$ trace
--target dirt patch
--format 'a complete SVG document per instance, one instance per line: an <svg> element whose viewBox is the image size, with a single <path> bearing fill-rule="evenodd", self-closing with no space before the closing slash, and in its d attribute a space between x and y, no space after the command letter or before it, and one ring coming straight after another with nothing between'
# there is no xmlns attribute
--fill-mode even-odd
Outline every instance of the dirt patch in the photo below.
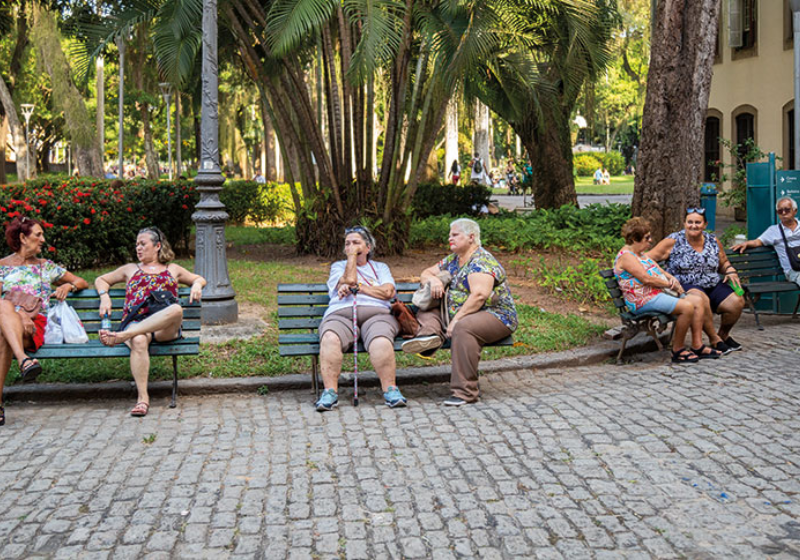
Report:
<svg viewBox="0 0 800 560"><path fill-rule="evenodd" d="M517 301L543 309L548 312L566 314L577 314L583 316L593 323L611 326L615 326L618 320L603 307L598 305L581 303L543 288L526 275L525 260L538 263L541 256L548 265L577 265L579 258L563 253L538 252L516 253L492 252L507 270L513 295ZM317 267L330 261L330 259L306 255L297 255L293 248L281 245L258 244L228 248L228 258L255 261L280 261L290 265L312 267ZM434 248L408 250L404 255L382 258L381 260L389 265L396 281L415 282L419 280L419 275L423 269L437 262L448 254L446 250Z"/></svg>

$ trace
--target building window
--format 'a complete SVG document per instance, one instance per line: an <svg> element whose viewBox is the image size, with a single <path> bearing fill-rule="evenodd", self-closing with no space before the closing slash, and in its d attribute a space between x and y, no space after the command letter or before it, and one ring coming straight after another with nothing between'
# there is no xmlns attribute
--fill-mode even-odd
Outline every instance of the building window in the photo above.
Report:
<svg viewBox="0 0 800 560"><path fill-rule="evenodd" d="M744 159L748 151L746 144L747 140L755 140L755 118L754 114L747 112L742 112L735 117L736 142L739 147L739 160L742 166L745 162Z"/></svg>
<svg viewBox="0 0 800 560"><path fill-rule="evenodd" d="M737 60L757 56L757 39L758 19L757 0L729 0L728 6L729 28L729 45L732 49L732 60Z"/></svg>
<svg viewBox="0 0 800 560"><path fill-rule="evenodd" d="M719 140L721 130L719 117L710 116L706 118L705 127L704 172L704 182L718 182L720 177L719 166L712 163L720 161L720 144Z"/></svg>
<svg viewBox="0 0 800 560"><path fill-rule="evenodd" d="M756 42L757 21L756 14L756 0L743 0L742 5L742 49L754 48Z"/></svg>
<svg viewBox="0 0 800 560"><path fill-rule="evenodd" d="M789 0L784 0L784 19L783 17L784 25L784 50L788 50L793 48L793 26L792 15Z"/></svg>

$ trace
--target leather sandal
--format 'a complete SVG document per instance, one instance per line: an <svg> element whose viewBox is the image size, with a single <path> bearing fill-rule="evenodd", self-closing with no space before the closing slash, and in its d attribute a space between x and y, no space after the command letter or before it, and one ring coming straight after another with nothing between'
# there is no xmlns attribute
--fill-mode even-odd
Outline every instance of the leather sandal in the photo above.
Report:
<svg viewBox="0 0 800 560"><path fill-rule="evenodd" d="M684 348L678 350L672 351L672 356L671 361L674 363L695 363L699 361L699 357L691 350Z"/></svg>
<svg viewBox="0 0 800 560"><path fill-rule="evenodd" d="M691 351L698 356L699 359L716 359L720 358L723 354L719 351L715 349L705 345L700 345L702 346L696 349L692 348Z"/></svg>
<svg viewBox="0 0 800 560"><path fill-rule="evenodd" d="M131 416L136 417L142 417L146 416L149 410L149 404L145 402L138 402L135 407L131 411Z"/></svg>
<svg viewBox="0 0 800 560"><path fill-rule="evenodd" d="M35 381L37 377L42 371L42 366L35 358L25 358L20 365L20 373L23 383L29 383Z"/></svg>

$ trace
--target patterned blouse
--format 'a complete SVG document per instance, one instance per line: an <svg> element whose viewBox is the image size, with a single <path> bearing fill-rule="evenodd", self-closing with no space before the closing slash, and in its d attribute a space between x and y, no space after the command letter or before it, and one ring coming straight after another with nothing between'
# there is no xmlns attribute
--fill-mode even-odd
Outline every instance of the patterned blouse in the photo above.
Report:
<svg viewBox="0 0 800 560"><path fill-rule="evenodd" d="M676 278L682 284L691 284L706 288L713 288L720 282L719 269L719 247L715 235L703 231L704 242L702 252L697 252L686 239L685 229L671 234L667 237L675 240L675 244L668 258L665 269Z"/></svg>
<svg viewBox="0 0 800 560"><path fill-rule="evenodd" d="M17 290L42 299L42 314L47 313L53 283L62 278L67 270L49 260L45 260L37 265L0 266L0 280L3 292Z"/></svg>
<svg viewBox="0 0 800 560"><path fill-rule="evenodd" d="M168 269L156 274L150 274L143 272L140 267L130 279L126 287L126 297L123 309L123 315L122 320L123 322L131 310L145 300L152 291L168 291L172 293L177 297L178 293L178 283ZM137 317L141 315L146 315L148 310L147 307L141 307L137 312ZM137 321L136 317L132 321Z"/></svg>
<svg viewBox="0 0 800 560"><path fill-rule="evenodd" d="M629 272L618 268L617 265L618 260L627 252L633 255L637 258L649 276L663 276L656 263L648 256L640 256L629 250L621 249L617 255L614 262L614 272L620 286L626 305L630 311L635 312L662 292L661 289L643 284Z"/></svg>
<svg viewBox="0 0 800 560"><path fill-rule="evenodd" d="M510 291L505 270L492 254L480 246L472 255L467 263L459 268L457 254L452 254L446 257L438 263L438 268L449 272L452 277L449 287L447 302L449 314L451 319L466 301L470 294L468 275L475 273L482 273L491 275L494 279L494 285L491 296L483 306L482 311L487 311L496 317L513 332L517 327L518 323L517 314L513 298Z"/></svg>

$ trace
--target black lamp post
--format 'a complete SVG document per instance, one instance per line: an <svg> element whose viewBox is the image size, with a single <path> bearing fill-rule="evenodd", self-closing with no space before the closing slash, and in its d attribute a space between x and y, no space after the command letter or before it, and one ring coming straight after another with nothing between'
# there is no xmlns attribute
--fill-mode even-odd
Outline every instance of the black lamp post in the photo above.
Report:
<svg viewBox="0 0 800 560"><path fill-rule="evenodd" d="M228 273L226 254L225 225L228 215L219 199L219 194L225 181L219 165L217 20L217 0L203 0L202 92L201 137L201 157L195 183L200 193L200 200L192 216L196 226L196 248L195 271L209 281L203 292L202 323L207 324L233 323L238 320L238 306Z"/></svg>

